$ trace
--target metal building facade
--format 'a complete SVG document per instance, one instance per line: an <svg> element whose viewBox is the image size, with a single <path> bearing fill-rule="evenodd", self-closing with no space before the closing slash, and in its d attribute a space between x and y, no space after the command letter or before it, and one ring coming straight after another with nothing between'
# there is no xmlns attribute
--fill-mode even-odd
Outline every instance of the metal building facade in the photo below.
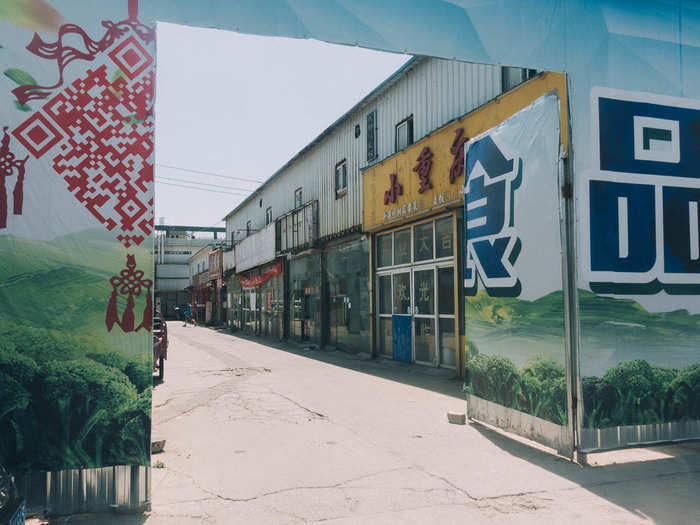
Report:
<svg viewBox="0 0 700 525"><path fill-rule="evenodd" d="M376 137L378 154L373 163L395 153L395 125L409 116L413 116L413 140L417 141L451 120L465 114L500 94L502 90L501 67L440 59L418 57L410 60L391 77L350 110L280 169L264 184L226 217L226 239L240 239L246 236L248 220L253 232L265 227L266 211L271 206L273 219L293 209L295 189L302 188L302 202L317 200L319 204L319 235L321 239L334 237L362 226L362 193L360 169L368 165L367 157L366 114L376 109ZM347 193L336 199L334 168L342 160L347 161ZM355 126L360 125L360 136L355 138Z"/></svg>

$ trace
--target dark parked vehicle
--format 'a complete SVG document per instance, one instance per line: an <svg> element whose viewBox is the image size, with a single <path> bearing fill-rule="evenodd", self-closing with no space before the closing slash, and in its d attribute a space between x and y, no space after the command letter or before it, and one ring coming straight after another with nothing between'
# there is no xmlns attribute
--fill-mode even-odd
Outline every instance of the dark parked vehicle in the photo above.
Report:
<svg viewBox="0 0 700 525"><path fill-rule="evenodd" d="M153 326L153 362L154 372L157 368L160 381L164 380L164 362L167 358L168 341L167 332L167 325L165 320L160 312L156 311L154 315Z"/></svg>
<svg viewBox="0 0 700 525"><path fill-rule="evenodd" d="M23 525L25 522L25 503L20 497L16 489L13 476L8 473L2 465L0 465L0 525Z"/></svg>

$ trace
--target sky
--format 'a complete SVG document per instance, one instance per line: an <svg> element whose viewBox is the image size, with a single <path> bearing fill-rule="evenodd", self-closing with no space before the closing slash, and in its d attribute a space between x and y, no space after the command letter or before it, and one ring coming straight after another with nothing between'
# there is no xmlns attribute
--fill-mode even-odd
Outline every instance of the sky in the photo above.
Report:
<svg viewBox="0 0 700 525"><path fill-rule="evenodd" d="M263 181L410 58L406 55L385 53L354 47L328 44L319 41L247 35L231 32L159 23L157 27L157 58L155 223L164 218L164 223L208 226L223 225L221 219Z"/></svg>

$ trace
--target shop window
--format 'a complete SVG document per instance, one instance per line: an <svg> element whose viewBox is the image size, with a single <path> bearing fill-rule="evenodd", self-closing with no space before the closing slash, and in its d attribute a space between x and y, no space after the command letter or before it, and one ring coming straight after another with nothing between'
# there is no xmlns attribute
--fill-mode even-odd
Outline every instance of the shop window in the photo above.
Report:
<svg viewBox="0 0 700 525"><path fill-rule="evenodd" d="M415 314L428 315L433 315L435 311L434 275L433 270L414 271L414 290Z"/></svg>
<svg viewBox="0 0 700 525"><path fill-rule="evenodd" d="M409 271L404 273L397 273L393 274L393 314L411 314L410 283L410 275Z"/></svg>
<svg viewBox="0 0 700 525"><path fill-rule="evenodd" d="M412 115L396 125L395 134L395 151L401 151L413 143L413 117Z"/></svg>
<svg viewBox="0 0 700 525"><path fill-rule="evenodd" d="M416 317L414 320L415 324L415 361L432 364L435 359L435 318L420 318Z"/></svg>
<svg viewBox="0 0 700 525"><path fill-rule="evenodd" d="M266 219L265 224L268 225L272 223L273 221L272 212L272 208L270 207L269 206L266 210Z"/></svg>
<svg viewBox="0 0 700 525"><path fill-rule="evenodd" d="M433 259L433 222L429 222L418 225L414 227L414 261L421 261Z"/></svg>
<svg viewBox="0 0 700 525"><path fill-rule="evenodd" d="M380 276L379 279L379 314L392 314L392 301L391 276Z"/></svg>
<svg viewBox="0 0 700 525"><path fill-rule="evenodd" d="M441 364L454 367L456 364L456 344L457 340L455 332L455 320L448 318L441 318L439 321L439 340L440 344Z"/></svg>
<svg viewBox="0 0 700 525"><path fill-rule="evenodd" d="M532 78L538 74L537 69L530 69L515 67L506 67L501 68L502 84L503 92L510 90L523 82Z"/></svg>
<svg viewBox="0 0 700 525"><path fill-rule="evenodd" d="M303 202L302 195L302 188L299 188L295 190L294 199L294 207L297 208L301 207Z"/></svg>
<svg viewBox="0 0 700 525"><path fill-rule="evenodd" d="M347 193L347 161L343 160L335 166L335 186L336 198L343 196Z"/></svg>
<svg viewBox="0 0 700 525"><path fill-rule="evenodd" d="M453 240L452 217L447 217L442 219L436 220L435 224L436 244L436 258L451 257L453 254Z"/></svg>
<svg viewBox="0 0 700 525"><path fill-rule="evenodd" d="M392 318L381 318L379 321L380 345L380 351L383 355L388 357L392 357L393 352L392 335Z"/></svg>
<svg viewBox="0 0 700 525"><path fill-rule="evenodd" d="M444 315L454 315L454 276L452 267L438 268L438 304L439 314Z"/></svg>
<svg viewBox="0 0 700 525"><path fill-rule="evenodd" d="M367 114L366 120L367 124L366 128L367 140L367 161L369 162L374 160L378 157L377 138L377 110L375 109Z"/></svg>
<svg viewBox="0 0 700 525"><path fill-rule="evenodd" d="M394 233L394 265L411 263L411 233L410 229L405 229Z"/></svg>
<svg viewBox="0 0 700 525"><path fill-rule="evenodd" d="M392 266L392 234L385 234L377 237L377 267Z"/></svg>

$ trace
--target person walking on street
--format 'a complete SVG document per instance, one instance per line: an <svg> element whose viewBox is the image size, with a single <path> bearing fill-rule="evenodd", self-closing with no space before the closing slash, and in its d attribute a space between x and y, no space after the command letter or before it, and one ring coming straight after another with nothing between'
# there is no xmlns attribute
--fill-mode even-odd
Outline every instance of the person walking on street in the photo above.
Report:
<svg viewBox="0 0 700 525"><path fill-rule="evenodd" d="M192 322L192 318L191 305L187 304L185 308L184 315L185 319L184 322L183 327L186 327L188 322Z"/></svg>

